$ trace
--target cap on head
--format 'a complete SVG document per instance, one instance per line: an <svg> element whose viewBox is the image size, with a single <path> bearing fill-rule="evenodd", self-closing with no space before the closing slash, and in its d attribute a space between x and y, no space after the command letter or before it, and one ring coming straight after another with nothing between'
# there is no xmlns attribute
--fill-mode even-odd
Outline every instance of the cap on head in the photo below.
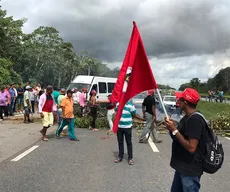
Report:
<svg viewBox="0 0 230 192"><path fill-rule="evenodd" d="M82 88L82 91L85 92L88 90L86 88Z"/></svg>
<svg viewBox="0 0 230 192"><path fill-rule="evenodd" d="M63 93L65 93L67 91L63 88L61 88L60 92Z"/></svg>
<svg viewBox="0 0 230 192"><path fill-rule="evenodd" d="M26 86L26 90L32 89L32 87L30 86Z"/></svg>
<svg viewBox="0 0 230 192"><path fill-rule="evenodd" d="M96 94L96 92L97 91L93 90L92 89L91 94Z"/></svg>
<svg viewBox="0 0 230 192"><path fill-rule="evenodd" d="M50 85L48 85L46 89L47 90L53 90L53 87Z"/></svg>
<svg viewBox="0 0 230 192"><path fill-rule="evenodd" d="M154 91L154 89L150 90L148 90L147 94L149 95L153 95Z"/></svg>
<svg viewBox="0 0 230 192"><path fill-rule="evenodd" d="M180 100L181 99L183 99L189 102L194 104L198 104L199 100L200 100L200 96L199 94L195 89L191 88L188 88L183 91L185 92L182 92Z"/></svg>

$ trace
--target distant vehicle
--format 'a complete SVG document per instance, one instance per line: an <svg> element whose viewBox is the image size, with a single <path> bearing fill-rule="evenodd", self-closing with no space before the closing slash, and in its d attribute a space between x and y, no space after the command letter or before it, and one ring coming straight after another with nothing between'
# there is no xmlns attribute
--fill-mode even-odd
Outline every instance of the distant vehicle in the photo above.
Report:
<svg viewBox="0 0 230 192"><path fill-rule="evenodd" d="M146 96L147 96L145 92L144 92L142 93L141 93L137 95L132 98L132 103L135 105L141 105L143 102Z"/></svg>
<svg viewBox="0 0 230 192"><path fill-rule="evenodd" d="M176 96L173 96L167 95L163 97L163 104L168 108L172 110L175 110L176 108Z"/></svg>
<svg viewBox="0 0 230 192"><path fill-rule="evenodd" d="M99 101L106 100L108 95L111 94L115 86L117 79L118 78L101 77L95 76L91 76L79 75L74 79L68 87L68 89L71 89L76 88L80 91L83 89L81 88L86 88L87 90L87 100L88 98L89 100L91 91L94 90L97 92L97 100Z"/></svg>

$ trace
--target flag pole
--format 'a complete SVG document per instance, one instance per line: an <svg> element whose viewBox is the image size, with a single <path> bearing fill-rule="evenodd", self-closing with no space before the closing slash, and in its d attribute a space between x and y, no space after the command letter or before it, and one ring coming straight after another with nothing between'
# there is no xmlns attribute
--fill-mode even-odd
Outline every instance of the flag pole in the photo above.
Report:
<svg viewBox="0 0 230 192"><path fill-rule="evenodd" d="M158 87L156 90L159 97L160 102L162 106L162 107L167 119L169 119L166 109L164 104L160 93Z"/></svg>

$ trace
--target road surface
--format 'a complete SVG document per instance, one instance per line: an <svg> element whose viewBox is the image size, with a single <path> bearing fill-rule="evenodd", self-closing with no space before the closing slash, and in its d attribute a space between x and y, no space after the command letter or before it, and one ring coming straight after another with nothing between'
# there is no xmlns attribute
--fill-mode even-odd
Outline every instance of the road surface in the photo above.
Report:
<svg viewBox="0 0 230 192"><path fill-rule="evenodd" d="M75 129L81 142L72 142L65 138L58 139L54 138L54 134L51 132L49 142L44 142L40 140L32 143L19 152L6 159L0 163L0 192L61 192L65 191L72 192L115 192L119 191L126 192L165 192L169 191L173 176L174 171L170 168L169 164L171 152L171 140L168 135L159 135L163 139L163 143L154 145L151 141L150 144L138 144L137 130L133 129L133 144L135 165L129 166L125 160L119 164L114 164L113 161L117 154L117 144L115 136L106 137L104 129L98 132L90 131L86 129ZM225 161L222 169L214 175L210 175L204 174L201 180L201 192L230 192L230 186L229 182L230 178L230 140L225 138L221 138L225 151ZM11 135L13 144L17 135ZM40 125L34 125L38 130ZM36 137L41 135L37 133ZM31 136L27 135L28 139Z"/></svg>

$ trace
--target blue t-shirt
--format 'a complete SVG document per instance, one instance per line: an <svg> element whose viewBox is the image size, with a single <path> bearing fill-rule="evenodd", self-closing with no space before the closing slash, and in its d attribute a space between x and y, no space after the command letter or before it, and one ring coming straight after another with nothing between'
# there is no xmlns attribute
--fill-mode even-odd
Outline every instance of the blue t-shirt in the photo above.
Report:
<svg viewBox="0 0 230 192"><path fill-rule="evenodd" d="M11 98L14 98L16 95L15 90L12 88L10 88L9 91Z"/></svg>

